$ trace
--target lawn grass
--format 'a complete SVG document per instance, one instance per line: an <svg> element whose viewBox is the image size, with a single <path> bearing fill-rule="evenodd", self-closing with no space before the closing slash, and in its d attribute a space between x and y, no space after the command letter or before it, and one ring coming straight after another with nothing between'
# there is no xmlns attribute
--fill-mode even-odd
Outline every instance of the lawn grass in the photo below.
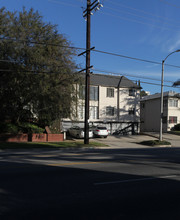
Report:
<svg viewBox="0 0 180 220"><path fill-rule="evenodd" d="M140 144L150 146L155 146L160 145L158 146L165 145L171 145L171 143L167 141L163 140L164 141L154 140L147 140L149 141L144 141L140 142Z"/></svg>
<svg viewBox="0 0 180 220"><path fill-rule="evenodd" d="M180 135L180 131L170 131L167 133L178 135Z"/></svg>
<svg viewBox="0 0 180 220"><path fill-rule="evenodd" d="M0 149L35 149L47 149L54 148L52 149L65 148L77 148L88 147L92 147L99 146L99 147L103 146L107 146L107 145L97 142L91 142L90 140L89 144L84 144L84 142L82 141L64 141L62 142L54 142L56 143L48 142L35 143L33 142L20 143L8 142L1 142L0 145Z"/></svg>

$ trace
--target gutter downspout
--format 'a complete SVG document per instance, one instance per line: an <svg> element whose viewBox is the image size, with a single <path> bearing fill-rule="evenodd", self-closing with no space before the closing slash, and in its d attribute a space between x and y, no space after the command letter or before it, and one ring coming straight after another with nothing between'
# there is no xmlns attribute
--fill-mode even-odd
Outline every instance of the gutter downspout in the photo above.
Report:
<svg viewBox="0 0 180 220"><path fill-rule="evenodd" d="M120 96L119 92L120 86L123 76L121 76L118 84L117 93L117 116L118 122L120 119Z"/></svg>

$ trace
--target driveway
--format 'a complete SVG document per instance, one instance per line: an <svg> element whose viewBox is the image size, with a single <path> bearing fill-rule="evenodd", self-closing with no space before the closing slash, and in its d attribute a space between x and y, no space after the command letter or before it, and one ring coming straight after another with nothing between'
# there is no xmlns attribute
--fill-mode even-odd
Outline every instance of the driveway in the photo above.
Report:
<svg viewBox="0 0 180 220"><path fill-rule="evenodd" d="M105 139L106 138L95 138L91 140L96 141L109 145L112 148L146 148L151 146L146 146L138 144L139 142L149 140L153 140L160 137L159 136L158 133L149 133L145 135L137 135L121 136L117 136L111 135L113 136L109 136ZM164 135L163 133L163 139L168 141L171 142L173 148L174 147L180 147L180 136L172 134L165 133Z"/></svg>

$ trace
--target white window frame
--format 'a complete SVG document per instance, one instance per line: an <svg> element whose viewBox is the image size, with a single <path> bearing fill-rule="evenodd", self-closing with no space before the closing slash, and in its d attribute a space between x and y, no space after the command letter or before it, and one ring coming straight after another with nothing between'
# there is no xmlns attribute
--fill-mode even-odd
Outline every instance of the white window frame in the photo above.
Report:
<svg viewBox="0 0 180 220"><path fill-rule="evenodd" d="M114 98L112 97L114 97L114 88L107 88L107 92L106 97Z"/></svg>
<svg viewBox="0 0 180 220"><path fill-rule="evenodd" d="M98 119L98 106L90 106L89 113L89 119Z"/></svg>
<svg viewBox="0 0 180 220"><path fill-rule="evenodd" d="M128 112L130 116L131 115L135 115L135 108L129 108Z"/></svg>
<svg viewBox="0 0 180 220"><path fill-rule="evenodd" d="M177 116L169 116L169 124L177 124L177 120L178 120ZM173 120L172 121L172 119L173 119Z"/></svg>
<svg viewBox="0 0 180 220"><path fill-rule="evenodd" d="M115 111L114 107L108 106L106 108L106 116L114 116L115 112Z"/></svg>
<svg viewBox="0 0 180 220"><path fill-rule="evenodd" d="M136 94L136 89L129 89L129 96L135 96Z"/></svg>
<svg viewBox="0 0 180 220"><path fill-rule="evenodd" d="M84 119L85 111L85 106L83 105L79 105L78 108L78 118L80 119Z"/></svg>
<svg viewBox="0 0 180 220"><path fill-rule="evenodd" d="M97 101L98 101L99 98L97 97L99 96L98 91L98 87L96 86L90 86L90 100Z"/></svg>
<svg viewBox="0 0 180 220"><path fill-rule="evenodd" d="M178 107L178 100L176 99L169 99L169 107Z"/></svg>

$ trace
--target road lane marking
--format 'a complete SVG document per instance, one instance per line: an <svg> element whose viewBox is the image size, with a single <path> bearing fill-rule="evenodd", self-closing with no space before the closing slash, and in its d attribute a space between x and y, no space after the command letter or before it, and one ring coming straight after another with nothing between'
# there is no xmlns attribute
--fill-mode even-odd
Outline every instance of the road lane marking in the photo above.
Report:
<svg viewBox="0 0 180 220"><path fill-rule="evenodd" d="M104 182L94 183L94 185L103 185L114 184L123 183L134 182L143 181L152 180L160 178L166 179L167 178L174 178L178 176L179 175L170 175L166 176L162 176L150 177L144 178L134 179L120 180L114 181Z"/></svg>
<svg viewBox="0 0 180 220"><path fill-rule="evenodd" d="M46 164L46 165L51 166L67 166L76 165L80 165L93 164L104 163L104 161L102 162L103 161L99 162L77 162L63 163L50 164Z"/></svg>
<svg viewBox="0 0 180 220"><path fill-rule="evenodd" d="M38 157L42 158L51 157L56 157L60 155L32 155L32 157Z"/></svg>
<svg viewBox="0 0 180 220"><path fill-rule="evenodd" d="M41 158L48 157L55 157L59 156L57 157L70 156L80 156L83 154L77 153L60 153L56 154L40 154L32 155L32 157L43 157Z"/></svg>

